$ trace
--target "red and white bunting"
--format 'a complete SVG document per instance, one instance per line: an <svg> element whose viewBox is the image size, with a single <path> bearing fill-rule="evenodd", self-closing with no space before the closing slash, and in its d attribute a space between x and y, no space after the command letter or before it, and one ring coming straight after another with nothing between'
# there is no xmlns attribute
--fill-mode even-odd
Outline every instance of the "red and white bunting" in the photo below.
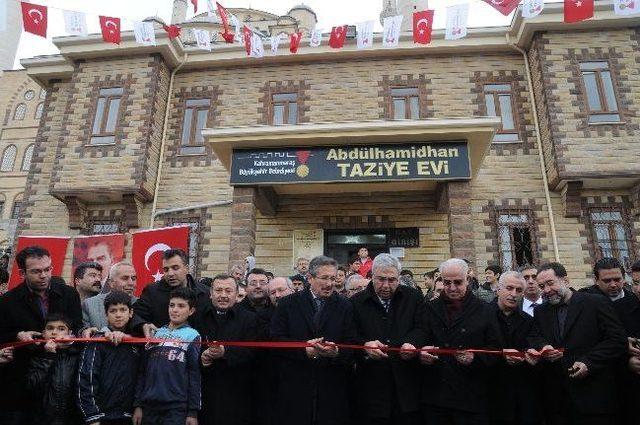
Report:
<svg viewBox="0 0 640 425"><path fill-rule="evenodd" d="M418 11L413 14L413 35L414 43L423 44L429 44L431 40L433 25L434 14L434 10L426 10L424 11Z"/></svg>
<svg viewBox="0 0 640 425"><path fill-rule="evenodd" d="M522 14L524 18L532 18L540 14L544 8L544 0L524 0L523 5Z"/></svg>
<svg viewBox="0 0 640 425"><path fill-rule="evenodd" d="M396 16L386 17L383 22L383 46L389 48L393 48L398 46L399 42L401 27L403 19L403 15L398 15Z"/></svg>
<svg viewBox="0 0 640 425"><path fill-rule="evenodd" d="M614 11L616 15L626 16L635 14L640 13L640 0L614 0Z"/></svg>
<svg viewBox="0 0 640 425"><path fill-rule="evenodd" d="M365 49L373 47L373 39L374 21L367 21L356 24L356 33L357 49Z"/></svg>
<svg viewBox="0 0 640 425"><path fill-rule="evenodd" d="M149 22L134 22L134 33L137 43L143 45L152 46L156 45L155 32L154 28L153 23Z"/></svg>
<svg viewBox="0 0 640 425"><path fill-rule="evenodd" d="M21 2L21 5L24 31L45 38L47 37L48 17L48 8L44 6L25 2Z"/></svg>
<svg viewBox="0 0 640 425"><path fill-rule="evenodd" d="M65 23L65 32L68 34L78 36L88 36L88 31L85 13L75 11L63 10L63 15Z"/></svg>
<svg viewBox="0 0 640 425"><path fill-rule="evenodd" d="M311 33L311 35L309 45L311 47L318 47L321 45L323 36L322 31L323 30L318 29L314 29Z"/></svg>
<svg viewBox="0 0 640 425"><path fill-rule="evenodd" d="M466 37L467 33L467 27L469 6L466 2L465 4L460 4L447 7L445 39L448 40L454 40Z"/></svg>
<svg viewBox="0 0 640 425"><path fill-rule="evenodd" d="M290 37L290 48L289 46L290 53L295 54L297 53L302 37L302 32L298 32L290 34L289 39Z"/></svg>
<svg viewBox="0 0 640 425"><path fill-rule="evenodd" d="M120 44L121 40L121 22L120 18L114 17L99 16L99 20L103 39L106 43Z"/></svg>
<svg viewBox="0 0 640 425"><path fill-rule="evenodd" d="M564 0L564 23L573 23L582 21L593 17L594 11L594 0Z"/></svg>

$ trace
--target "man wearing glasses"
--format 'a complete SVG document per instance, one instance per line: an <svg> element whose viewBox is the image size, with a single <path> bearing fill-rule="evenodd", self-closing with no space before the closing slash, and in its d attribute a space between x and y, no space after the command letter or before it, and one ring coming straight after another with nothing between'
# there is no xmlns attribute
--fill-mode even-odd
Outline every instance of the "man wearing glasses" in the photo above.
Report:
<svg viewBox="0 0 640 425"><path fill-rule="evenodd" d="M372 266L372 281L364 290L351 298L358 335L358 343L369 348L357 358L355 391L358 396L359 416L361 423L388 425L407 425L420 423L420 381L419 376L420 368L415 349L426 344L426 332L423 319L424 313L424 306L421 294L413 288L399 284L401 265L398 259L385 252L375 257ZM406 352L386 352L387 347L406 349Z"/></svg>
<svg viewBox="0 0 640 425"><path fill-rule="evenodd" d="M490 350L500 348L498 324L493 307L475 296L469 287L468 264L462 259L453 258L442 263L439 268L444 286L442 294L435 300L426 304L426 312L424 322L427 329L427 344L420 353L420 360L423 364L422 371L422 399L425 422L433 425L466 424L488 425L488 400L491 381L491 369L498 360L497 356L474 353L465 349L481 347ZM434 348L451 349L456 350L454 355L440 355L427 351Z"/></svg>
<svg viewBox="0 0 640 425"><path fill-rule="evenodd" d="M65 315L72 323L73 331L77 331L82 325L82 315L79 295L75 289L67 285L60 277L52 277L51 255L46 249L36 246L23 249L16 256L18 270L23 280L21 284L0 298L0 311L2 315L0 322L0 344L17 341L27 341L39 338L45 326L45 319L49 314L58 313ZM21 377L28 363L30 350L16 350L14 361L0 370L0 382L12 383L11 390L5 392L0 403L0 424L21 424L30 422L30 398L27 394Z"/></svg>
<svg viewBox="0 0 640 425"><path fill-rule="evenodd" d="M348 377L353 355L351 350L336 347L336 343L353 344L356 340L352 306L350 301L334 292L334 288L337 272L337 264L334 259L323 256L318 256L311 260L309 267L309 287L280 300L271 323L271 338L275 341L307 341L308 347L297 349L288 349L280 351L278 364L280 381L278 390L277 421L279 425L297 425L301 424L332 425L348 424L350 419L348 401Z"/></svg>

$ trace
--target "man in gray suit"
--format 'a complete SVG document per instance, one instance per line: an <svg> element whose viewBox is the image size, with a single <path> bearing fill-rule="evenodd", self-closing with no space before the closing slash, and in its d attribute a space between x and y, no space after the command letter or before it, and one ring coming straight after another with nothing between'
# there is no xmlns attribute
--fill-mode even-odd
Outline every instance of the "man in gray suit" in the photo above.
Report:
<svg viewBox="0 0 640 425"><path fill-rule="evenodd" d="M131 262L124 260L111 266L109 273L108 280L111 290L123 291L132 297L132 302L136 302L137 298L133 296L136 286L137 277L136 272ZM102 293L86 299L82 303L83 324L85 332L90 331L99 330L107 326L104 303L107 293Z"/></svg>

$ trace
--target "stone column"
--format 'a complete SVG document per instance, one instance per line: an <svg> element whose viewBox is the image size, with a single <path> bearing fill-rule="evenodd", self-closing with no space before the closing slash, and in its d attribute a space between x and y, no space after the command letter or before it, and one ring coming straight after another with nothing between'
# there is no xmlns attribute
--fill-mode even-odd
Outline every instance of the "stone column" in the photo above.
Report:
<svg viewBox="0 0 640 425"><path fill-rule="evenodd" d="M448 182L446 191L448 208L449 222L450 251L452 257L468 259L471 263L475 264L475 255L474 238L471 201L471 191L469 182Z"/></svg>
<svg viewBox="0 0 640 425"><path fill-rule="evenodd" d="M233 187L233 203L231 209L232 213L231 218L230 241L229 263L232 264L243 261L246 257L255 253L256 239L256 207L255 203L257 191L255 187Z"/></svg>

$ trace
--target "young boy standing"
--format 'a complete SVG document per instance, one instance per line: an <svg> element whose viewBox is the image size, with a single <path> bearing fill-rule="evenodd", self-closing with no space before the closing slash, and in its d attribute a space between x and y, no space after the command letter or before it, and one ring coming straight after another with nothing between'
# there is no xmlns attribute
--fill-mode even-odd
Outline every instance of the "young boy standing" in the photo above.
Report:
<svg viewBox="0 0 640 425"><path fill-rule="evenodd" d="M135 408L133 419L134 425L197 425L197 414L201 407L201 381L199 363L200 345L200 334L188 325L188 319L195 311L196 296L189 288L179 288L171 292L168 308L170 323L156 331L154 338L168 339L160 344L147 344L144 359L140 369L134 404Z"/></svg>
<svg viewBox="0 0 640 425"><path fill-rule="evenodd" d="M133 411L133 404L139 359L142 347L131 344L120 344L122 337L127 336L129 322L133 315L132 303L131 298L127 293L119 291L112 291L105 298L104 305L108 327L102 329L98 337L105 336L112 343L89 343L83 351L78 380L78 403L86 424L117 425L130 425Z"/></svg>
<svg viewBox="0 0 640 425"><path fill-rule="evenodd" d="M66 339L72 337L70 320L61 314L50 314L46 320L45 328L42 333L43 339L47 340L42 350L31 359L27 371L27 389L36 400L36 410L34 414L34 425L72 425L80 423L79 415L75 403L75 390L80 350L77 346L67 343L56 342L55 339Z"/></svg>

